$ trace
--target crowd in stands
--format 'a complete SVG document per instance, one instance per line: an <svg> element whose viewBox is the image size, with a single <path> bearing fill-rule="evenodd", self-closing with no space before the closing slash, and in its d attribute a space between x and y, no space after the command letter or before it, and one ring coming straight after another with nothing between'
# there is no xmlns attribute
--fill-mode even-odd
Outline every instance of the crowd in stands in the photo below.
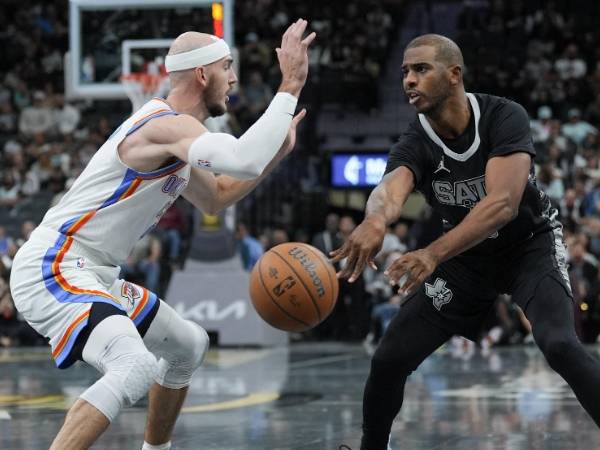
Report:
<svg viewBox="0 0 600 450"><path fill-rule="evenodd" d="M465 0L457 25L456 39L465 54L467 90L505 96L524 104L532 119L531 129L538 156L536 160L538 181L558 209L565 230L571 279L575 298L577 331L584 342L595 342L600 332L600 61L599 3L576 0L547 1ZM12 258L50 206L56 204L102 143L129 111L127 102L120 102L116 108L103 108L101 102L65 102L63 55L68 48L68 10L66 0L22 0L17 8L0 9L0 43L5 50L0 67L0 346L35 343L38 338L17 316L7 286ZM392 46L396 44L404 2L292 2L261 0L254 2L236 2L236 34L241 67L239 92L232 97L229 125L234 134L240 134L255 120L271 99L279 81L274 48L283 30L293 17L307 17L320 36L310 54L311 73L301 101L310 105L311 117L326 105L365 110L377 107L377 82ZM323 194L329 181L320 172L311 172L305 158L319 158L319 142L313 135L309 116L299 138L300 151L293 154L285 172L275 174L237 206L240 221L235 232L243 266L247 271L268 247L291 240L309 242L326 253L339 246L361 219L360 212L337 210L330 215ZM304 337L312 339L365 339L368 346L373 346L401 304L401 297L383 279L381 273L368 270L356 284L342 283L340 297L334 313L324 324ZM172 272L183 268L193 228L193 215L190 206L181 199L167 212L155 231L140 242L123 268L123 275L164 295ZM439 233L438 218L426 209L422 221L403 221L390 228L378 259L380 268L402 253L425 245ZM497 319L482 333L481 347L528 340L529 326L521 311L503 296L497 301Z"/></svg>

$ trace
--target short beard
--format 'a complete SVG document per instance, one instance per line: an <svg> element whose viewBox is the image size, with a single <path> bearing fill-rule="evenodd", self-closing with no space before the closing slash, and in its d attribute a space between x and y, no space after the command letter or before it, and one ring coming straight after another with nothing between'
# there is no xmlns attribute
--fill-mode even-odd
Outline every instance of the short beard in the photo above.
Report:
<svg viewBox="0 0 600 450"><path fill-rule="evenodd" d="M444 94L435 96L430 104L425 107L418 112L432 117L436 117L440 113L443 108L443 106L448 98L449 98L451 93L447 92Z"/></svg>
<svg viewBox="0 0 600 450"><path fill-rule="evenodd" d="M210 117L218 117L223 115L226 113L226 109L221 106L220 104L216 103L215 104L211 104L211 105L207 104L206 107Z"/></svg>
<svg viewBox="0 0 600 450"><path fill-rule="evenodd" d="M218 101L214 101L209 94L205 100L205 107L208 112L210 117L218 117L223 115L226 113L226 109ZM209 92L213 93L212 84L213 86L212 79L207 86L206 91L208 94Z"/></svg>
<svg viewBox="0 0 600 450"><path fill-rule="evenodd" d="M417 112L427 115L431 117L435 117L440 114L446 101L451 95L451 91L449 83L443 90L430 97L431 101L429 105Z"/></svg>

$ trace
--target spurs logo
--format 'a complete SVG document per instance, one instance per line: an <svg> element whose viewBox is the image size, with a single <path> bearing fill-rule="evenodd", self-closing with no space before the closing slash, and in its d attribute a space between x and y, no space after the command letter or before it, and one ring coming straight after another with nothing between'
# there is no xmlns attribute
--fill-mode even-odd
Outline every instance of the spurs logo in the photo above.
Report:
<svg viewBox="0 0 600 450"><path fill-rule="evenodd" d="M446 287L446 281L440 278L436 278L433 285L425 282L425 292L428 297L432 298L434 307L440 311L442 306L450 302L453 296L452 291Z"/></svg>

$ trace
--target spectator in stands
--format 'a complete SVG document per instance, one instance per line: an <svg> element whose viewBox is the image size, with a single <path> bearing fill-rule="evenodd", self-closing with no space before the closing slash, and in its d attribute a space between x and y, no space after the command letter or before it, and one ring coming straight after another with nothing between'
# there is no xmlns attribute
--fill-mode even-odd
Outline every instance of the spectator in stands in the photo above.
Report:
<svg viewBox="0 0 600 450"><path fill-rule="evenodd" d="M248 82L243 84L240 88L240 118L242 126L244 129L257 120L262 114L273 98L273 94L271 88L263 81L263 77L259 71L253 71L250 75Z"/></svg>
<svg viewBox="0 0 600 450"><path fill-rule="evenodd" d="M165 245L166 253L172 268L176 268L181 267L181 252L182 242L184 238L188 233L188 221L184 212L180 205L179 198L166 212L160 220L156 228L156 232Z"/></svg>
<svg viewBox="0 0 600 450"><path fill-rule="evenodd" d="M569 121L562 126L562 134L574 141L577 145L581 145L588 134L589 133L598 134L598 129L582 119L581 116L581 111L577 108L572 108L568 113L568 117Z"/></svg>
<svg viewBox="0 0 600 450"><path fill-rule="evenodd" d="M312 241L312 245L321 251L328 256L330 252L339 247L342 243L340 234L339 233L339 215L334 213L330 213L326 216L325 225L325 229L315 235Z"/></svg>
<svg viewBox="0 0 600 450"><path fill-rule="evenodd" d="M565 195L559 200L559 206L560 220L566 230L573 232L578 228L581 218L581 200L574 189L571 188L566 190Z"/></svg>
<svg viewBox="0 0 600 450"><path fill-rule="evenodd" d="M393 230L394 234L405 249L404 251L411 250L415 248L414 238L411 233L411 229L408 223L400 221L394 225Z"/></svg>
<svg viewBox="0 0 600 450"><path fill-rule="evenodd" d="M235 237L239 246L239 252L243 268L248 272L252 270L255 264L264 252L263 247L259 240L251 236L245 224L241 222L237 223Z"/></svg>
<svg viewBox="0 0 600 450"><path fill-rule="evenodd" d="M81 115L78 109L65 101L63 95L58 95L56 98L56 108L54 111L56 125L59 132L63 135L73 133L77 127L80 121Z"/></svg>
<svg viewBox="0 0 600 450"><path fill-rule="evenodd" d="M25 107L21 113L19 120L19 131L26 136L30 136L39 133L49 133L55 125L53 111L47 106L46 95L41 91L36 91L33 96L34 100L33 106Z"/></svg>
<svg viewBox="0 0 600 450"><path fill-rule="evenodd" d="M12 299L7 281L0 277L0 347L8 347L16 345L46 345L44 338L36 333L27 323L20 318L16 310Z"/></svg>
<svg viewBox="0 0 600 450"><path fill-rule="evenodd" d="M30 220L25 220L21 226L21 232L20 236L16 241L16 245L19 249L26 241L28 241L33 230L37 227L36 223Z"/></svg>
<svg viewBox="0 0 600 450"><path fill-rule="evenodd" d="M576 237L568 244L569 260L569 273L579 282L578 289L582 298L585 298L589 292L590 288L597 278L598 270L598 264L594 257L588 253L585 244L581 239Z"/></svg>
<svg viewBox="0 0 600 450"><path fill-rule="evenodd" d="M15 179L14 174L10 171L3 171L2 182L0 186L0 206L4 206L11 207L15 206L20 200L20 186Z"/></svg>
<svg viewBox="0 0 600 450"><path fill-rule="evenodd" d="M595 277L583 299L579 307L581 311L581 338L583 343L593 343L597 342L600 335L600 273Z"/></svg>
<svg viewBox="0 0 600 450"><path fill-rule="evenodd" d="M140 239L136 244L125 264L121 266L121 273L120 277L129 281L140 284L149 290L163 296L159 289L160 273L160 262L162 249L160 240L153 234L149 233Z"/></svg>
<svg viewBox="0 0 600 450"><path fill-rule="evenodd" d="M14 134L17 130L17 116L15 112L11 103L7 100L5 101L0 101L0 133L7 134Z"/></svg>
<svg viewBox="0 0 600 450"><path fill-rule="evenodd" d="M495 325L485 333L480 342L481 347L484 351L495 345L506 345L523 343L531 334L531 326L520 307L510 301L510 296L504 295L500 295L496 301L494 306L495 316Z"/></svg>
<svg viewBox="0 0 600 450"><path fill-rule="evenodd" d="M241 52L240 53L243 59L243 66L249 70L253 70L262 72L268 69L272 64L272 52L271 48L264 39L260 39L257 33L253 31L246 33L245 39L245 43Z"/></svg>
<svg viewBox="0 0 600 450"><path fill-rule="evenodd" d="M532 137L534 142L546 142L550 138L552 117L552 110L549 106L545 105L538 108L537 115L537 120L531 120L531 131Z"/></svg>
<svg viewBox="0 0 600 450"><path fill-rule="evenodd" d="M335 315L336 319L334 330L334 338L340 339L357 340L362 340L368 332L370 320L369 308L370 306L367 297L364 278L362 275L351 284L346 280L340 280L340 291L338 299L332 315ZM340 220L339 229L343 241L347 240L356 226L355 220L350 216L342 216ZM343 267L345 261L341 261L339 266Z"/></svg>
<svg viewBox="0 0 600 450"><path fill-rule="evenodd" d="M47 189L51 177L54 170L54 166L51 153L52 147L50 144L44 144L39 150L36 161L32 165L30 171L30 176L38 181L40 186L43 190Z"/></svg>
<svg viewBox="0 0 600 450"><path fill-rule="evenodd" d="M6 228L0 225L0 259L2 262L3 267L7 270L11 267L13 258L17 251L17 247L12 237L8 235Z"/></svg>
<svg viewBox="0 0 600 450"><path fill-rule="evenodd" d="M10 292L8 284L4 279L0 277L0 347L10 347L13 343L13 330L18 323L17 320L17 314L10 296Z"/></svg>
<svg viewBox="0 0 600 450"><path fill-rule="evenodd" d="M542 164L538 172L537 178L539 187L546 193L553 203L557 204L563 198L564 192L564 186L560 170L551 159L549 162Z"/></svg>
<svg viewBox="0 0 600 450"><path fill-rule="evenodd" d="M275 247L276 246L290 241L288 232L287 231L281 228L277 228L272 231L270 239L270 243L269 248Z"/></svg>
<svg viewBox="0 0 600 450"><path fill-rule="evenodd" d="M558 59L555 63L555 67L560 77L564 80L568 80L573 78L578 79L584 77L587 71L587 63L579 55L578 47L574 44L570 44L566 48L561 58Z"/></svg>

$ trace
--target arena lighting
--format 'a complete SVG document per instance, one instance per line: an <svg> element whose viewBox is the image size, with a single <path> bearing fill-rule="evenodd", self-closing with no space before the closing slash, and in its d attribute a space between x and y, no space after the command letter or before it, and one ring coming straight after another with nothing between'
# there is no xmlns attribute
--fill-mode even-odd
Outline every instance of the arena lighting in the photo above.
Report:
<svg viewBox="0 0 600 450"><path fill-rule="evenodd" d="M212 12L213 24L214 34L219 37L223 39L223 4L214 2L216 3L212 3Z"/></svg>

